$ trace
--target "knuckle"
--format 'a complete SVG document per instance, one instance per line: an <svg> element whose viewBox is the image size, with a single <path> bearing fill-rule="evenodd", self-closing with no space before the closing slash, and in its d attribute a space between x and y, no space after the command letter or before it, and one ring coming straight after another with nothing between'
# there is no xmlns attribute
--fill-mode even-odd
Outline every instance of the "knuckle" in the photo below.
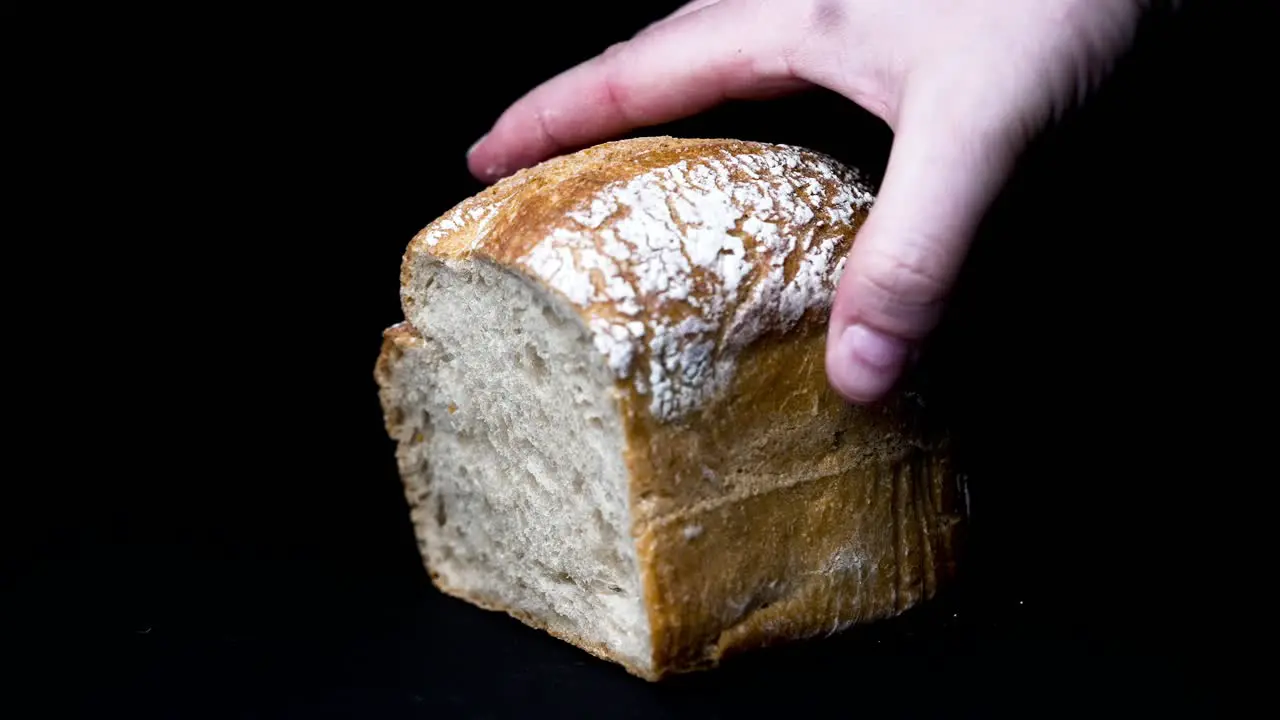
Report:
<svg viewBox="0 0 1280 720"><path fill-rule="evenodd" d="M621 54L629 45L629 41L620 41L609 45L601 54L603 58L611 60ZM652 29L647 28L639 33L637 37Z"/></svg>
<svg viewBox="0 0 1280 720"><path fill-rule="evenodd" d="M559 143L558 133L554 121L555 113L544 105L540 104L531 108L530 113L533 126L546 144L555 145Z"/></svg>
<svg viewBox="0 0 1280 720"><path fill-rule="evenodd" d="M813 0L809 5L807 16L807 26L810 31L820 36L833 33L842 27L845 23L847 10L844 3L839 0Z"/></svg>
<svg viewBox="0 0 1280 720"><path fill-rule="evenodd" d="M601 83L604 99L612 111L619 117L625 121L630 121L631 115L629 108L631 91L629 85L618 71L619 65L615 63L607 63L601 78Z"/></svg>
<svg viewBox="0 0 1280 720"><path fill-rule="evenodd" d="M941 306L947 294L949 283L941 254L929 249L934 243L897 243L887 248L871 252L862 259L862 270L859 275L870 309L887 316L905 319L932 312Z"/></svg>

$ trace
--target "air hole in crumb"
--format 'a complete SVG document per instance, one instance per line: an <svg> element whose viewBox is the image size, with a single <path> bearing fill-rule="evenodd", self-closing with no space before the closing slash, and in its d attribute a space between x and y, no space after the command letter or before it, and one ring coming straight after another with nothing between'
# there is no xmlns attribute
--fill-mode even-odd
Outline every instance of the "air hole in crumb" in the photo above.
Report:
<svg viewBox="0 0 1280 720"><path fill-rule="evenodd" d="M437 526L442 527L447 523L447 515L444 503L443 498L437 497L436 501L435 518Z"/></svg>
<svg viewBox="0 0 1280 720"><path fill-rule="evenodd" d="M604 425L603 420L599 417L589 417L587 422L590 427L597 430L603 430Z"/></svg>
<svg viewBox="0 0 1280 720"><path fill-rule="evenodd" d="M537 377L545 377L548 372L545 360L538 353L534 345L530 344L525 346L525 354L526 362Z"/></svg>
<svg viewBox="0 0 1280 720"><path fill-rule="evenodd" d="M450 363L453 359L453 355L450 353L444 353L441 358L441 363Z"/></svg>
<svg viewBox="0 0 1280 720"><path fill-rule="evenodd" d="M616 585L610 585L609 588L610 592L617 594L621 594L623 591L621 587Z"/></svg>
<svg viewBox="0 0 1280 720"><path fill-rule="evenodd" d="M550 305L544 305L541 309L542 314L547 322L554 327L559 327L562 323L561 318L558 316Z"/></svg>

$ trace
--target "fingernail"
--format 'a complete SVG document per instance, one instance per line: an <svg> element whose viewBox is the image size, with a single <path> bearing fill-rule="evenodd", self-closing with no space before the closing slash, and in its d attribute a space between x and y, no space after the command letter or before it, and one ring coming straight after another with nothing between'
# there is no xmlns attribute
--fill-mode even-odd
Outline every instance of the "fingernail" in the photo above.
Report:
<svg viewBox="0 0 1280 720"><path fill-rule="evenodd" d="M465 154L468 158L479 145L487 138L488 132L474 142L467 150Z"/></svg>
<svg viewBox="0 0 1280 720"><path fill-rule="evenodd" d="M848 396L861 401L875 401L893 386L909 351L908 344L904 341L865 326L855 324L845 329L840 337L839 352L841 360L834 373L837 386Z"/></svg>

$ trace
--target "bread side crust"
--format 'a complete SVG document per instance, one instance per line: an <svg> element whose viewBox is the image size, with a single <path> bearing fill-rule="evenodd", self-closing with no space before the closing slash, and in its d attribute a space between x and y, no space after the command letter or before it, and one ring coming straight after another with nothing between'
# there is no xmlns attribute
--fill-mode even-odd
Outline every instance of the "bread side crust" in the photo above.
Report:
<svg viewBox="0 0 1280 720"><path fill-rule="evenodd" d="M961 493L945 434L929 428L917 402L903 392L877 407L849 407L827 384L823 363L825 334L815 327L806 336L762 346L743 360L735 387L684 427L636 422L628 439L637 503L653 502L658 493L675 509L637 523L637 547L650 614L656 676L712 667L733 654L783 641L833 633L853 624L898 614L935 595L954 575L961 527Z"/></svg>

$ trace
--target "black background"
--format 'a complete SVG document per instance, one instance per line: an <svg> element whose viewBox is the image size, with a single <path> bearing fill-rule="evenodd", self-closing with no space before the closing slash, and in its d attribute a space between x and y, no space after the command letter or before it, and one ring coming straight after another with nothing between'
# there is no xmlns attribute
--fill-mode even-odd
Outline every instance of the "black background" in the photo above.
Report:
<svg viewBox="0 0 1280 720"><path fill-rule="evenodd" d="M398 320L398 261L411 235L479 186L465 171L463 152L519 93L670 11L672 3L595 4L587 13L556 2L372 11L74 13L50 8L4 12L6 225L11 469L5 473L3 594L9 698L38 709L223 716L737 715L825 710L846 716L1215 708L1242 655L1259 651L1266 571L1245 562L1267 478L1263 382L1250 373L1272 326L1264 320L1272 177L1270 8L1263 2L1197 4L1179 21L1155 16L1137 49L1087 111L1073 116L1035 148L990 216L930 357L973 475L973 536L965 580L954 592L904 619L742 658L715 672L652 686L512 620L439 596L421 570L371 378L382 328ZM848 102L820 93L770 103L739 103L646 133L735 137L808 145L879 173L892 134Z"/></svg>

